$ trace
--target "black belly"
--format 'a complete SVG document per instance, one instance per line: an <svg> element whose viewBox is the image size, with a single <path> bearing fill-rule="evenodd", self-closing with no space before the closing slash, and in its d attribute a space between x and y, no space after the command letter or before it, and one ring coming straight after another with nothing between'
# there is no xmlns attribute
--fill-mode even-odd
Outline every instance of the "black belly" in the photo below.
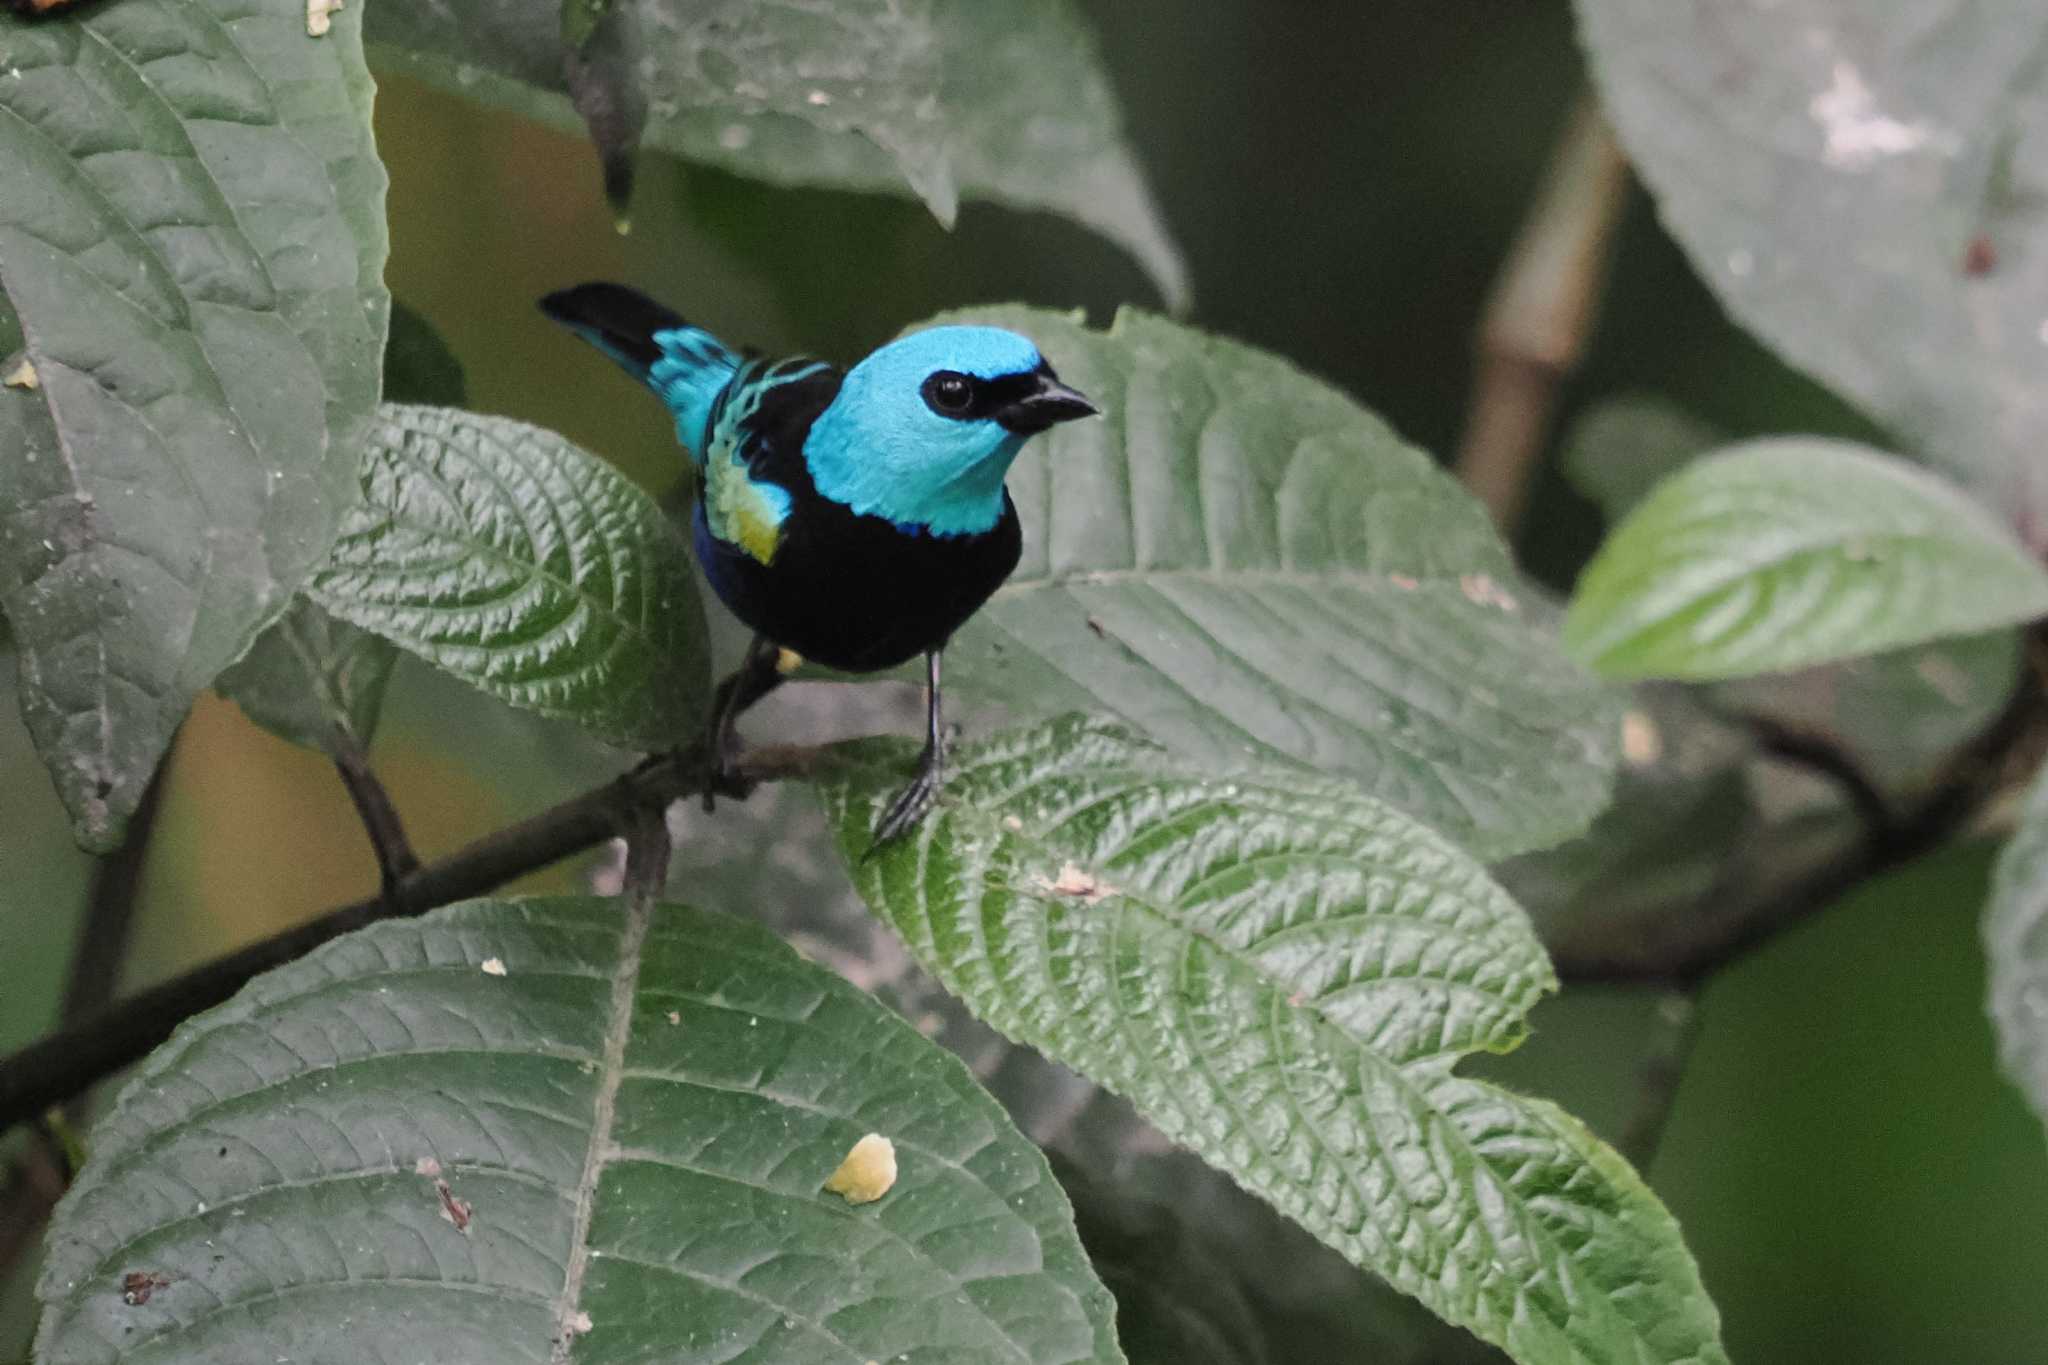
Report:
<svg viewBox="0 0 2048 1365"><path fill-rule="evenodd" d="M766 565L709 535L700 506L693 518L694 545L715 593L740 620L769 639L821 665L847 672L870 672L893 667L942 645L1009 575L1020 557L1021 535L1015 508L1006 493L1002 518L990 531L976 535L942 537L909 533L878 517L859 515L806 489L789 517L772 564Z"/></svg>

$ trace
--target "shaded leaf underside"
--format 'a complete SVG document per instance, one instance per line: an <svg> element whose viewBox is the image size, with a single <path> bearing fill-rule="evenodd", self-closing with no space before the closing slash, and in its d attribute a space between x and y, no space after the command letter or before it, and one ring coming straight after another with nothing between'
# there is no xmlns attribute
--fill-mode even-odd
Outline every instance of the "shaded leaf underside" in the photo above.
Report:
<svg viewBox="0 0 2048 1365"><path fill-rule="evenodd" d="M1007 307L945 317L1007 326L1031 335L1062 375L1105 408L1107 419L1064 426L1029 443L1009 479L1025 530L1024 558L1014 576L958 634L947 653L948 685L1032 716L1079 709L1111 711L1182 752L1227 764L1284 758L1345 776L1490 856L1553 843L1583 829L1607 798L1619 699L1564 657L1542 604L1524 587L1482 508L1431 462L1344 396L1269 355L1129 310L1105 334L1050 312Z"/></svg>

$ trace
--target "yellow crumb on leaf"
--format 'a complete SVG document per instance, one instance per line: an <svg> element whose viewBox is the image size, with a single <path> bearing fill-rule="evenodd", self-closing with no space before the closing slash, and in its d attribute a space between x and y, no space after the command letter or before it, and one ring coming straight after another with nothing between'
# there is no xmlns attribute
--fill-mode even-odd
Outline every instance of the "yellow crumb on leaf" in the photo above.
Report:
<svg viewBox="0 0 2048 1365"><path fill-rule="evenodd" d="M343 0L306 0L306 31L310 37L322 37L330 32L333 13L343 8Z"/></svg>
<svg viewBox="0 0 2048 1365"><path fill-rule="evenodd" d="M504 977L508 974L506 966L501 958L493 956L484 960L480 965L480 969L483 973L496 977Z"/></svg>
<svg viewBox="0 0 2048 1365"><path fill-rule="evenodd" d="M40 389L40 380L33 363L24 355L16 366L7 372L0 382L7 387L33 391Z"/></svg>
<svg viewBox="0 0 2048 1365"><path fill-rule="evenodd" d="M823 1188L844 1197L849 1204L860 1205L878 1200L893 1187L898 1173L894 1146L892 1140L870 1132L856 1142L838 1168L825 1182Z"/></svg>
<svg viewBox="0 0 2048 1365"><path fill-rule="evenodd" d="M793 650L786 648L778 648L775 666L778 674L785 676L793 673L804 664L803 656Z"/></svg>

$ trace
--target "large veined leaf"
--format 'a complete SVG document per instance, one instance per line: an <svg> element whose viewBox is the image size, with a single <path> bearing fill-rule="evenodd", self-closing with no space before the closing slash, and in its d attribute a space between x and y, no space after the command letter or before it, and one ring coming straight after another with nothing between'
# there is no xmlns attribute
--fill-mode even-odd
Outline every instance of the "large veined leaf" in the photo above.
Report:
<svg viewBox="0 0 2048 1365"><path fill-rule="evenodd" d="M1997 627L2048 613L2048 575L1998 522L1940 477L1852 443L1808 438L1778 438L1747 443L1691 465L1665 483L1616 528L1578 583L1565 627L1566 644L1591 664L1612 675L1707 679L1789 669Z"/></svg>
<svg viewBox="0 0 2048 1365"><path fill-rule="evenodd" d="M627 1360L793 1365L1117 1362L1109 1297L1089 1272L1065 1200L1043 1159L956 1061L870 998L747 923L680 907L562 898L464 903L420 921L382 923L259 979L228 1004L186 1023L147 1063L94 1136L93 1156L56 1216L42 1285L41 1365L184 1360L218 1362L429 1360L444 1365ZM878 1201L857 1207L821 1187L867 1133L893 1142L898 1176Z"/></svg>
<svg viewBox="0 0 2048 1365"><path fill-rule="evenodd" d="M2048 774L2036 780L2011 839L1998 860L1983 931L1989 966L1989 1011L1998 1039L2002 1064L2038 1114L2048 1120Z"/></svg>
<svg viewBox="0 0 2048 1365"><path fill-rule="evenodd" d="M605 463L547 431L514 421L445 409L388 404L381 409L363 472L364 504L350 514L332 558L316 575L309 593L335 617L387 638L515 706L571 720L608 740L650 749L676 744L693 734L708 701L709 665L703 615L682 533L649 497Z"/></svg>
<svg viewBox="0 0 2048 1365"><path fill-rule="evenodd" d="M2038 549L2048 545L2048 487L2040 457L2048 442L2048 395L2040 382L2048 272L2048 62L2048 13L2031 0L1789 0L1774 4L1673 6L1654 0L1577 0L1603 102L1633 161L1657 197L1662 216L1731 313L1773 347L1900 434L1919 454L1972 488Z"/></svg>
<svg viewBox="0 0 2048 1365"><path fill-rule="evenodd" d="M911 837L872 851L868 834L909 758L906 745L875 742L849 750L845 775L825 783L825 798L865 899L901 931L914 955L993 1026L1123 1094L1158 1126L1360 1264L1526 1362L1721 1362L1717 1320L1672 1220L1624 1162L1559 1109L1452 1074L1459 1055L1514 1046L1527 1009L1554 981L1526 918L1469 856L1432 831L1344 783L1283 769L1213 776L1106 722L1069 718L998 736L955 755L943 801Z"/></svg>
<svg viewBox="0 0 2048 1365"><path fill-rule="evenodd" d="M1063 214L1103 234L1132 253L1174 307L1187 299L1186 273L1122 131L1120 113L1091 32L1071 0L1021 0L998 6L971 0L714 0L619 0L608 8L594 66L608 85L581 91L594 130L614 141L621 121L650 146L770 182L870 191L913 190L949 225L961 196ZM368 37L380 56L437 84L563 123L574 120L560 0L445 0L434 4L383 4L372 8Z"/></svg>
<svg viewBox="0 0 2048 1365"><path fill-rule="evenodd" d="M112 846L192 697L246 650L326 552L354 489L359 452L375 404L388 301L382 285L384 173L370 138L371 86L360 54L359 11L343 11L323 38L310 38L302 0L157 0L95 6L39 20L0 16L0 285L21 325L33 382L0 389L0 595L20 642L24 712L84 844Z"/></svg>
<svg viewBox="0 0 2048 1365"><path fill-rule="evenodd" d="M1217 761L1283 757L1343 775L1491 856L1553 843L1582 830L1607 799L1620 699L1564 657L1544 608L1526 591L1483 509L1427 458L1346 397L1271 355L1129 310L1105 333L1048 311L1000 307L955 316L1011 327L1033 336L1064 377L1104 407L1106 420L1068 424L1030 442L1008 481L1024 523L1024 558L1011 579L956 637L946 657L948 687L1035 715L1076 709L1114 712L1170 746Z"/></svg>

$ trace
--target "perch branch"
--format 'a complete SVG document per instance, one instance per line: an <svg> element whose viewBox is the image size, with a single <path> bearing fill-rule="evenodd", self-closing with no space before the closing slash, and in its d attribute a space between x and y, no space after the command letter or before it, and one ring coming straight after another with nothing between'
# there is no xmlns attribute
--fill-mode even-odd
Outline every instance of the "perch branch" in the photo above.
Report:
<svg viewBox="0 0 2048 1365"><path fill-rule="evenodd" d="M1478 331L1475 379L1455 468L1468 489L1490 508L1497 524L1510 531L1519 520L1562 382L1576 368L1585 350L1605 282L1628 183L1627 161L1590 92L1580 99L1554 152L1549 170L1492 291Z"/></svg>
<svg viewBox="0 0 2048 1365"><path fill-rule="evenodd" d="M700 748L673 753L399 877L390 893L339 908L113 1004L0 1061L0 1133L77 1094L102 1077L147 1055L186 1017L224 1001L256 974L294 959L336 936L382 918L414 915L481 893L627 832L639 811L702 792L711 778ZM756 783L800 776L815 769L825 750L816 747L766 746L749 751L740 761L740 782L719 794L741 796Z"/></svg>

